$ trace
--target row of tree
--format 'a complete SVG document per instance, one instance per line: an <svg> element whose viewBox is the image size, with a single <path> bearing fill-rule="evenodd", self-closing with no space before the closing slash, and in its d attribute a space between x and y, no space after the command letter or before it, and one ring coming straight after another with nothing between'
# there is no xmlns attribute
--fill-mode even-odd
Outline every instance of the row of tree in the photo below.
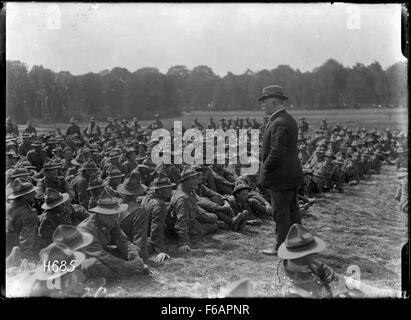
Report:
<svg viewBox="0 0 411 320"><path fill-rule="evenodd" d="M155 68L143 68L131 73L127 69L118 67L98 73L90 73L76 76L64 71L57 73L42 66L34 66L29 70L26 64L19 61L7 61L6 72L6 112L20 122L32 119L46 121L65 121L73 115L82 120L92 115L101 121L110 115L130 118L134 116L140 119L152 119L157 112L161 117L176 116L183 110L254 110L260 108L257 99L263 87L273 83L283 86L294 108L309 109L323 109L385 107L407 107L407 63L397 63L384 70L377 61L367 66L358 63L351 68L346 67L331 58L321 66L309 72L302 72L283 64L274 69L255 72L248 70L239 76L229 72L223 77L217 76L209 66L198 66L190 70L185 66L172 66L165 75L161 73Z"/></svg>

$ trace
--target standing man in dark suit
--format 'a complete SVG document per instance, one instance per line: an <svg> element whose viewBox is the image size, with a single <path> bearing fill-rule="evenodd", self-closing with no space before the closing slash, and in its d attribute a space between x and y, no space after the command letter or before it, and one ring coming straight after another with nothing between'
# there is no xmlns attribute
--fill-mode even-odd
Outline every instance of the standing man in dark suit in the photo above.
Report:
<svg viewBox="0 0 411 320"><path fill-rule="evenodd" d="M276 223L277 243L271 248L263 250L263 254L276 255L279 247L284 241L291 226L295 223L301 224L301 218L297 198L297 189L303 182L303 175L297 149L298 127L296 120L286 111L283 102L288 99L283 93L282 87L275 85L271 85L263 88L263 95L257 100L262 101L262 107L269 119L265 127L261 152L261 161L259 182L261 187L268 189L271 197L271 203L273 210L273 216Z"/></svg>

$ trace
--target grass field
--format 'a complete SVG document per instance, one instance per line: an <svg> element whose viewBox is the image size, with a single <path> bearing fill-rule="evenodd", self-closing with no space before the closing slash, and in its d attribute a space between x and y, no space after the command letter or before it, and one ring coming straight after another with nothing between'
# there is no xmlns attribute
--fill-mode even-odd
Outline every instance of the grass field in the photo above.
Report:
<svg viewBox="0 0 411 320"><path fill-rule="evenodd" d="M380 174L356 186L346 186L344 194L324 194L309 210L309 215L303 218L303 224L328 243L328 247L321 255L324 261L340 273L344 273L349 265L355 264L360 267L362 280L375 286L400 290L401 269L400 265L401 249L408 238L407 227L408 223L406 215L399 211L397 202L393 199L398 180L395 175L395 169L391 166L384 166ZM196 244L193 251L182 257L172 255L172 259L161 266L151 266L157 272L154 276L116 282L108 286L107 296L115 297L181 296L198 297L214 297L219 295L220 289L239 279L248 278L252 285L251 296L279 296L279 286L276 274L278 259L261 254L259 250L274 242L275 234L275 223L267 219L264 225L257 227L248 227L241 233L220 231L216 234L205 238L203 242ZM395 109L372 109L368 110L343 110L290 111L297 119L304 115L312 129L318 128L321 119L326 118L331 126L339 122L346 126L383 129L387 128L407 130L408 120L407 110ZM185 113L180 117L163 120L165 127L171 127L173 120L183 120L183 125L189 127L196 116L204 125L208 120L211 114L216 122L223 117L250 117L262 121L263 112L201 112ZM66 128L67 124L35 124L39 131L53 130L57 127ZM141 121L142 125L147 125L150 121ZM98 288L91 288L91 294ZM82 128L87 124L83 123Z"/></svg>
<svg viewBox="0 0 411 320"><path fill-rule="evenodd" d="M393 129L397 128L403 130L407 130L408 122L408 109L373 109L351 110L294 110L290 109L289 111L297 120L304 115L311 129L318 128L322 118L326 118L328 123L332 126L339 122L346 126L353 127L359 127L383 129L388 127ZM208 122L211 115L217 123L221 118L227 118L236 116L244 118L248 116L252 119L255 118L260 122L262 121L264 114L261 110L256 111L237 111L229 112L207 111L197 111L189 113L184 112L181 116L161 120L166 128L171 128L174 120L179 120L183 121L183 126L190 127L195 117L205 126ZM63 133L68 125L69 118L66 123L34 123L34 125L41 132L61 128ZM140 125L149 125L152 121L140 121ZM98 125L102 128L108 123L99 121ZM80 123L78 124L82 129L88 124L86 123ZM19 125L20 130L24 129L26 125Z"/></svg>
<svg viewBox="0 0 411 320"><path fill-rule="evenodd" d="M319 256L339 273L345 273L349 265L359 265L361 273L361 280L377 287L401 290L401 249L407 240L407 216L398 210L398 204L393 198L398 181L393 167L384 166L380 174L356 186L346 186L344 194L324 194L309 210L308 215L303 216L303 224L328 244L326 250ZM254 227L249 226L241 233L222 231L207 237L195 246L193 251L182 257L174 256L160 267L151 267L158 273L151 277L142 277L131 280L117 281L107 287L107 297L163 297L168 296L203 297L218 297L222 289L234 281L241 279L249 279L251 284L250 296L265 297L275 297L280 295L280 286L277 279L276 270L279 258L266 256L259 252L262 248L273 243L275 236L275 223L267 219L262 226ZM91 293L97 288L92 288Z"/></svg>

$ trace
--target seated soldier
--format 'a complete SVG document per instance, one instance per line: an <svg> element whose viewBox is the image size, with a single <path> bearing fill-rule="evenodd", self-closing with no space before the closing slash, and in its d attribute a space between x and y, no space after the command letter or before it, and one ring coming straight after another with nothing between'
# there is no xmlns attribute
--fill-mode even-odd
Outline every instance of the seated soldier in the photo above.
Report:
<svg viewBox="0 0 411 320"><path fill-rule="evenodd" d="M343 192L343 182L340 175L338 166L333 162L335 156L330 149L324 155L324 160L321 164L317 166L316 170L314 172L314 181L317 185L317 189L321 192L331 191L335 187L339 192Z"/></svg>
<svg viewBox="0 0 411 320"><path fill-rule="evenodd" d="M119 192L118 194L116 190L116 189L122 182L122 180L124 176L124 174L122 174L118 168L114 167L110 167L107 171L107 176L105 180L104 180L108 187L112 189L112 191L116 196L120 198Z"/></svg>
<svg viewBox="0 0 411 320"><path fill-rule="evenodd" d="M124 173L125 169L124 168L120 162L121 155L119 152L111 151L108 158L109 160L108 162L104 164L102 178L104 179L108 176L109 172L113 167L117 169L120 173Z"/></svg>
<svg viewBox="0 0 411 320"><path fill-rule="evenodd" d="M213 175L215 182L216 188L215 192L216 191L221 194L226 195L231 194L234 187L235 183L234 184L235 179L232 174L227 171L224 167L224 165L219 164L215 164L210 167L212 175Z"/></svg>
<svg viewBox="0 0 411 320"><path fill-rule="evenodd" d="M87 218L88 214L86 209L79 205L71 205L68 193L60 193L56 190L48 188L45 194L45 201L42 206L45 211L39 217L39 227L38 232L41 242L41 247L47 247L52 241L52 236L56 229L61 225L71 225L75 226Z"/></svg>
<svg viewBox="0 0 411 320"><path fill-rule="evenodd" d="M124 211L129 207L125 204L120 204L119 199L113 197L112 193L106 188L102 193L98 201L97 206L89 210L90 216L78 225L78 230L90 233L93 237L93 242L80 250L86 254L86 260L83 264L82 269L88 278L102 277L108 280L121 278L123 276L130 276L142 273L148 273L149 269L144 263L139 254L140 249L137 246L127 239L118 223L117 218L118 214Z"/></svg>
<svg viewBox="0 0 411 320"><path fill-rule="evenodd" d="M402 293L392 290L380 289L367 285L360 281L343 275L337 274L333 269L322 262L314 255L324 250L326 246L325 242L319 238L314 236L304 227L298 224L293 224L290 229L285 240L280 246L278 250L278 257L282 259L279 264L280 269L279 278L281 282L282 294L286 297L322 298L341 297L400 297Z"/></svg>
<svg viewBox="0 0 411 320"><path fill-rule="evenodd" d="M210 212L216 215L221 222L220 226L226 226L230 227L233 231L239 231L243 229L246 223L246 217L245 213L239 212L235 214L231 208L228 198L222 196L216 192L208 188L202 183L204 180L203 174L204 166L200 165L194 165L193 168L198 174L199 183L194 193L195 193L200 211Z"/></svg>
<svg viewBox="0 0 411 320"><path fill-rule="evenodd" d="M249 222L249 224L258 224L261 222L254 219L257 217L259 218L263 216L271 216L272 212L272 208L263 204L257 200L249 197L249 192L253 189L242 181L238 181L235 185L232 196L230 196L228 200L231 208L235 215L242 212L246 212L247 219Z"/></svg>
<svg viewBox="0 0 411 320"><path fill-rule="evenodd" d="M100 178L94 174L92 174L89 181L89 185L87 189L90 195L89 200L88 208L86 209L90 209L98 205L97 204L98 199L106 186L107 186L105 182Z"/></svg>
<svg viewBox="0 0 411 320"><path fill-rule="evenodd" d="M71 183L73 180L79 173L81 169L81 168L86 161L83 154L81 153L79 153L76 158L71 160L71 166L68 164L67 163L68 168L65 175L65 178L67 182Z"/></svg>
<svg viewBox="0 0 411 320"><path fill-rule="evenodd" d="M177 184L178 184L179 181L181 177L179 171L175 165L171 163L170 164L166 164L162 162L157 166L156 171L164 174L169 178L172 183Z"/></svg>
<svg viewBox="0 0 411 320"><path fill-rule="evenodd" d="M127 160L121 164L124 170L124 174L125 174L127 178L135 168L136 169L138 165L138 163L136 160L136 153L135 149L131 148L128 148L126 151L126 156Z"/></svg>
<svg viewBox="0 0 411 320"><path fill-rule="evenodd" d="M58 176L58 170L61 166L54 162L50 159L47 159L44 165L42 170L44 173L44 178L40 179L37 184L37 188L36 199L44 199L44 195L47 188L51 188L59 192L64 193L68 193L73 200L74 196L74 193L71 187L66 181L63 176Z"/></svg>
<svg viewBox="0 0 411 320"><path fill-rule="evenodd" d="M137 168L138 168L138 174L140 175L141 181L143 184L149 187L151 184L154 178L156 166L151 159L151 157L147 157Z"/></svg>
<svg viewBox="0 0 411 320"><path fill-rule="evenodd" d="M149 236L148 241L148 254L155 254L154 261L160 263L171 257L165 252L164 239L164 235L165 221L167 213L167 207L166 202L170 199L172 190L176 185L172 183L168 177L160 173L154 180L151 189L150 195L147 195L142 202L147 210L149 218L149 223L148 232Z"/></svg>
<svg viewBox="0 0 411 320"><path fill-rule="evenodd" d="M22 258L32 259L36 259L39 247L39 243L37 237L37 230L38 224L37 211L33 208L31 204L34 200L36 189L31 182L23 178L16 178L10 187L10 192L7 199L11 201L6 204L6 257L10 254L12 249L17 246L21 249Z"/></svg>
<svg viewBox="0 0 411 320"><path fill-rule="evenodd" d="M123 200L123 203L128 205L128 209L118 214L118 221L121 228L130 241L137 245L140 249L140 255L145 262L148 258L147 241L149 220L147 210L139 204L137 202L137 197L145 194L148 188L140 182L140 177L135 169L124 182L118 186L116 190L120 195Z"/></svg>
<svg viewBox="0 0 411 320"><path fill-rule="evenodd" d="M383 158L384 155L378 150L376 150L371 157L370 162L370 170L371 174L380 174Z"/></svg>
<svg viewBox="0 0 411 320"><path fill-rule="evenodd" d="M85 162L80 169L80 173L72 180L71 185L75 195L72 201L73 204L79 204L85 208L89 208L89 195L87 189L89 185L89 180L92 174L96 174L99 170L97 166L94 162Z"/></svg>
<svg viewBox="0 0 411 320"><path fill-rule="evenodd" d="M184 253L190 250L191 239L200 238L205 235L217 231L217 216L213 214L201 211L198 205L196 196L194 192L199 182L197 172L188 166L185 166L182 172L179 185L176 191L172 196L170 204L170 210L166 220L167 224L166 228L169 234L173 234L177 235L178 241L178 253Z"/></svg>
<svg viewBox="0 0 411 320"><path fill-rule="evenodd" d="M360 178L359 174L359 170L357 166L352 159L350 157L345 160L345 164L343 165L342 170L344 174L344 182L349 184L351 185L355 185L359 183Z"/></svg>

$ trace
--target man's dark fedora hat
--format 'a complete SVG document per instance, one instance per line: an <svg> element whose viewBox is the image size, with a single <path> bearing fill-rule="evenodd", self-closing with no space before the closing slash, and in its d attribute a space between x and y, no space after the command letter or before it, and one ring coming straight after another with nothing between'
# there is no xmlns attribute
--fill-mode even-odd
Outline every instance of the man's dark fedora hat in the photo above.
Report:
<svg viewBox="0 0 411 320"><path fill-rule="evenodd" d="M285 96L283 92L283 88L281 86L275 85L271 85L263 88L262 93L262 97L261 95L258 99L258 101L264 101L265 99L272 98L276 98L284 100L288 100L288 97Z"/></svg>

